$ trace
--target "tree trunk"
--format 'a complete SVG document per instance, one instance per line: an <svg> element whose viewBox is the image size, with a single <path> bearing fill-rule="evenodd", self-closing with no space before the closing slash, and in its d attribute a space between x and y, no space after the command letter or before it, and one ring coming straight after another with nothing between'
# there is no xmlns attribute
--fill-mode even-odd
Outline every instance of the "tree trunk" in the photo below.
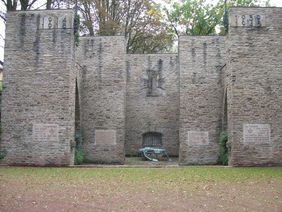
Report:
<svg viewBox="0 0 282 212"><path fill-rule="evenodd" d="M7 2L6 7L7 11L16 11L17 5L17 0L7 0Z"/></svg>
<svg viewBox="0 0 282 212"><path fill-rule="evenodd" d="M29 0L20 0L21 5L21 9L22 11L26 11L29 5Z"/></svg>
<svg viewBox="0 0 282 212"><path fill-rule="evenodd" d="M52 1L53 0L47 0L46 7L47 10L51 9Z"/></svg>

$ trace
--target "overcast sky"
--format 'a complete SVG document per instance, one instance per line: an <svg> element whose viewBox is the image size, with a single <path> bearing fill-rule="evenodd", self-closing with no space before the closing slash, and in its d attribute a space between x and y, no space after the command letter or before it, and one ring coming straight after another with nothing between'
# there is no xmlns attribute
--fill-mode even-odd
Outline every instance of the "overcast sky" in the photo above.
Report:
<svg viewBox="0 0 282 212"><path fill-rule="evenodd" d="M0 23L0 60L3 61L4 53L4 40L5 30L5 26L1 18ZM282 0L271 0L271 6L282 7ZM4 5L2 4L0 4L0 10L3 11L4 9ZM155 0L155 2L163 4L163 0ZM211 3L217 2L219 0L210 0ZM264 0L260 0L262 3L266 1ZM178 0L174 0L176 1Z"/></svg>

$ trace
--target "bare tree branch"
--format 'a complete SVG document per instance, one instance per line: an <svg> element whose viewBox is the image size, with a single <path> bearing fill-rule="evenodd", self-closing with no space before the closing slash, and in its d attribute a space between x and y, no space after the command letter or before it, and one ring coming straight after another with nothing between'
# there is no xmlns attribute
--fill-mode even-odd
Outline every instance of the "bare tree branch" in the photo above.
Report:
<svg viewBox="0 0 282 212"><path fill-rule="evenodd" d="M7 21L6 16L3 12L0 12L0 17L5 23Z"/></svg>

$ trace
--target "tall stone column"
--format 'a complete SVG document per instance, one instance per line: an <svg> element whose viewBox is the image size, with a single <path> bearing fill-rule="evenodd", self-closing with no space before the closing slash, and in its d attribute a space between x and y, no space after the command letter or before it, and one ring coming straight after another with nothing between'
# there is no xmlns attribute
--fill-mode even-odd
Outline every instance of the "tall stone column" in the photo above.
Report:
<svg viewBox="0 0 282 212"><path fill-rule="evenodd" d="M221 130L222 104L223 92L221 77L225 63L225 51L224 46L225 38L217 36L181 36L179 43L180 79L179 89L180 95L179 137L180 141L179 156L179 163L183 165L194 164L213 164L217 163L219 151L218 142L219 134Z"/></svg>
<svg viewBox="0 0 282 212"><path fill-rule="evenodd" d="M73 22L73 11L67 10L61 11L44 10L46 11L31 11L9 12L7 16L4 73L4 85L2 105L2 131L1 150L6 152L6 156L2 163L21 165L68 165L73 164L74 126L75 92L74 49Z"/></svg>
<svg viewBox="0 0 282 212"><path fill-rule="evenodd" d="M125 155L124 149L125 135L125 111L126 89L126 61L125 38L122 36L110 36L106 37L88 37L82 38L77 53L77 62L80 68L79 90L81 102L81 127L85 160L89 162L113 164L120 164L124 163Z"/></svg>
<svg viewBox="0 0 282 212"><path fill-rule="evenodd" d="M231 146L230 165L235 166L278 165L282 166L282 70L282 8L231 8L229 16L229 32L227 45L228 51L228 56L227 69L230 74L230 85L228 88L228 117L229 139Z"/></svg>

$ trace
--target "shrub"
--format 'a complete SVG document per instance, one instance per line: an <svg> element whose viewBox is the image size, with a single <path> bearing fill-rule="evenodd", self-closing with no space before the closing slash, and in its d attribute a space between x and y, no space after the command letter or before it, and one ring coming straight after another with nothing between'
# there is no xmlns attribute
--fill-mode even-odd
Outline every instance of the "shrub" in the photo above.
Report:
<svg viewBox="0 0 282 212"><path fill-rule="evenodd" d="M78 46L79 46L80 40L80 34L79 36L80 28L80 17L79 15L75 15L74 22L74 35L75 45Z"/></svg>
<svg viewBox="0 0 282 212"><path fill-rule="evenodd" d="M84 153L82 147L77 148L76 146L75 153L75 164L78 165L83 163L84 159Z"/></svg>
<svg viewBox="0 0 282 212"><path fill-rule="evenodd" d="M220 165L221 164L224 165L228 165L228 149L227 145L228 139L228 133L225 131L221 133L219 139L220 152L218 161Z"/></svg>
<svg viewBox="0 0 282 212"><path fill-rule="evenodd" d="M82 146L82 137L80 131L77 131L75 134L75 143L76 141L75 150L75 164L77 165L82 164L82 163L84 160L84 154Z"/></svg>
<svg viewBox="0 0 282 212"><path fill-rule="evenodd" d="M4 149L3 151L0 151L0 160L4 159L7 153Z"/></svg>

